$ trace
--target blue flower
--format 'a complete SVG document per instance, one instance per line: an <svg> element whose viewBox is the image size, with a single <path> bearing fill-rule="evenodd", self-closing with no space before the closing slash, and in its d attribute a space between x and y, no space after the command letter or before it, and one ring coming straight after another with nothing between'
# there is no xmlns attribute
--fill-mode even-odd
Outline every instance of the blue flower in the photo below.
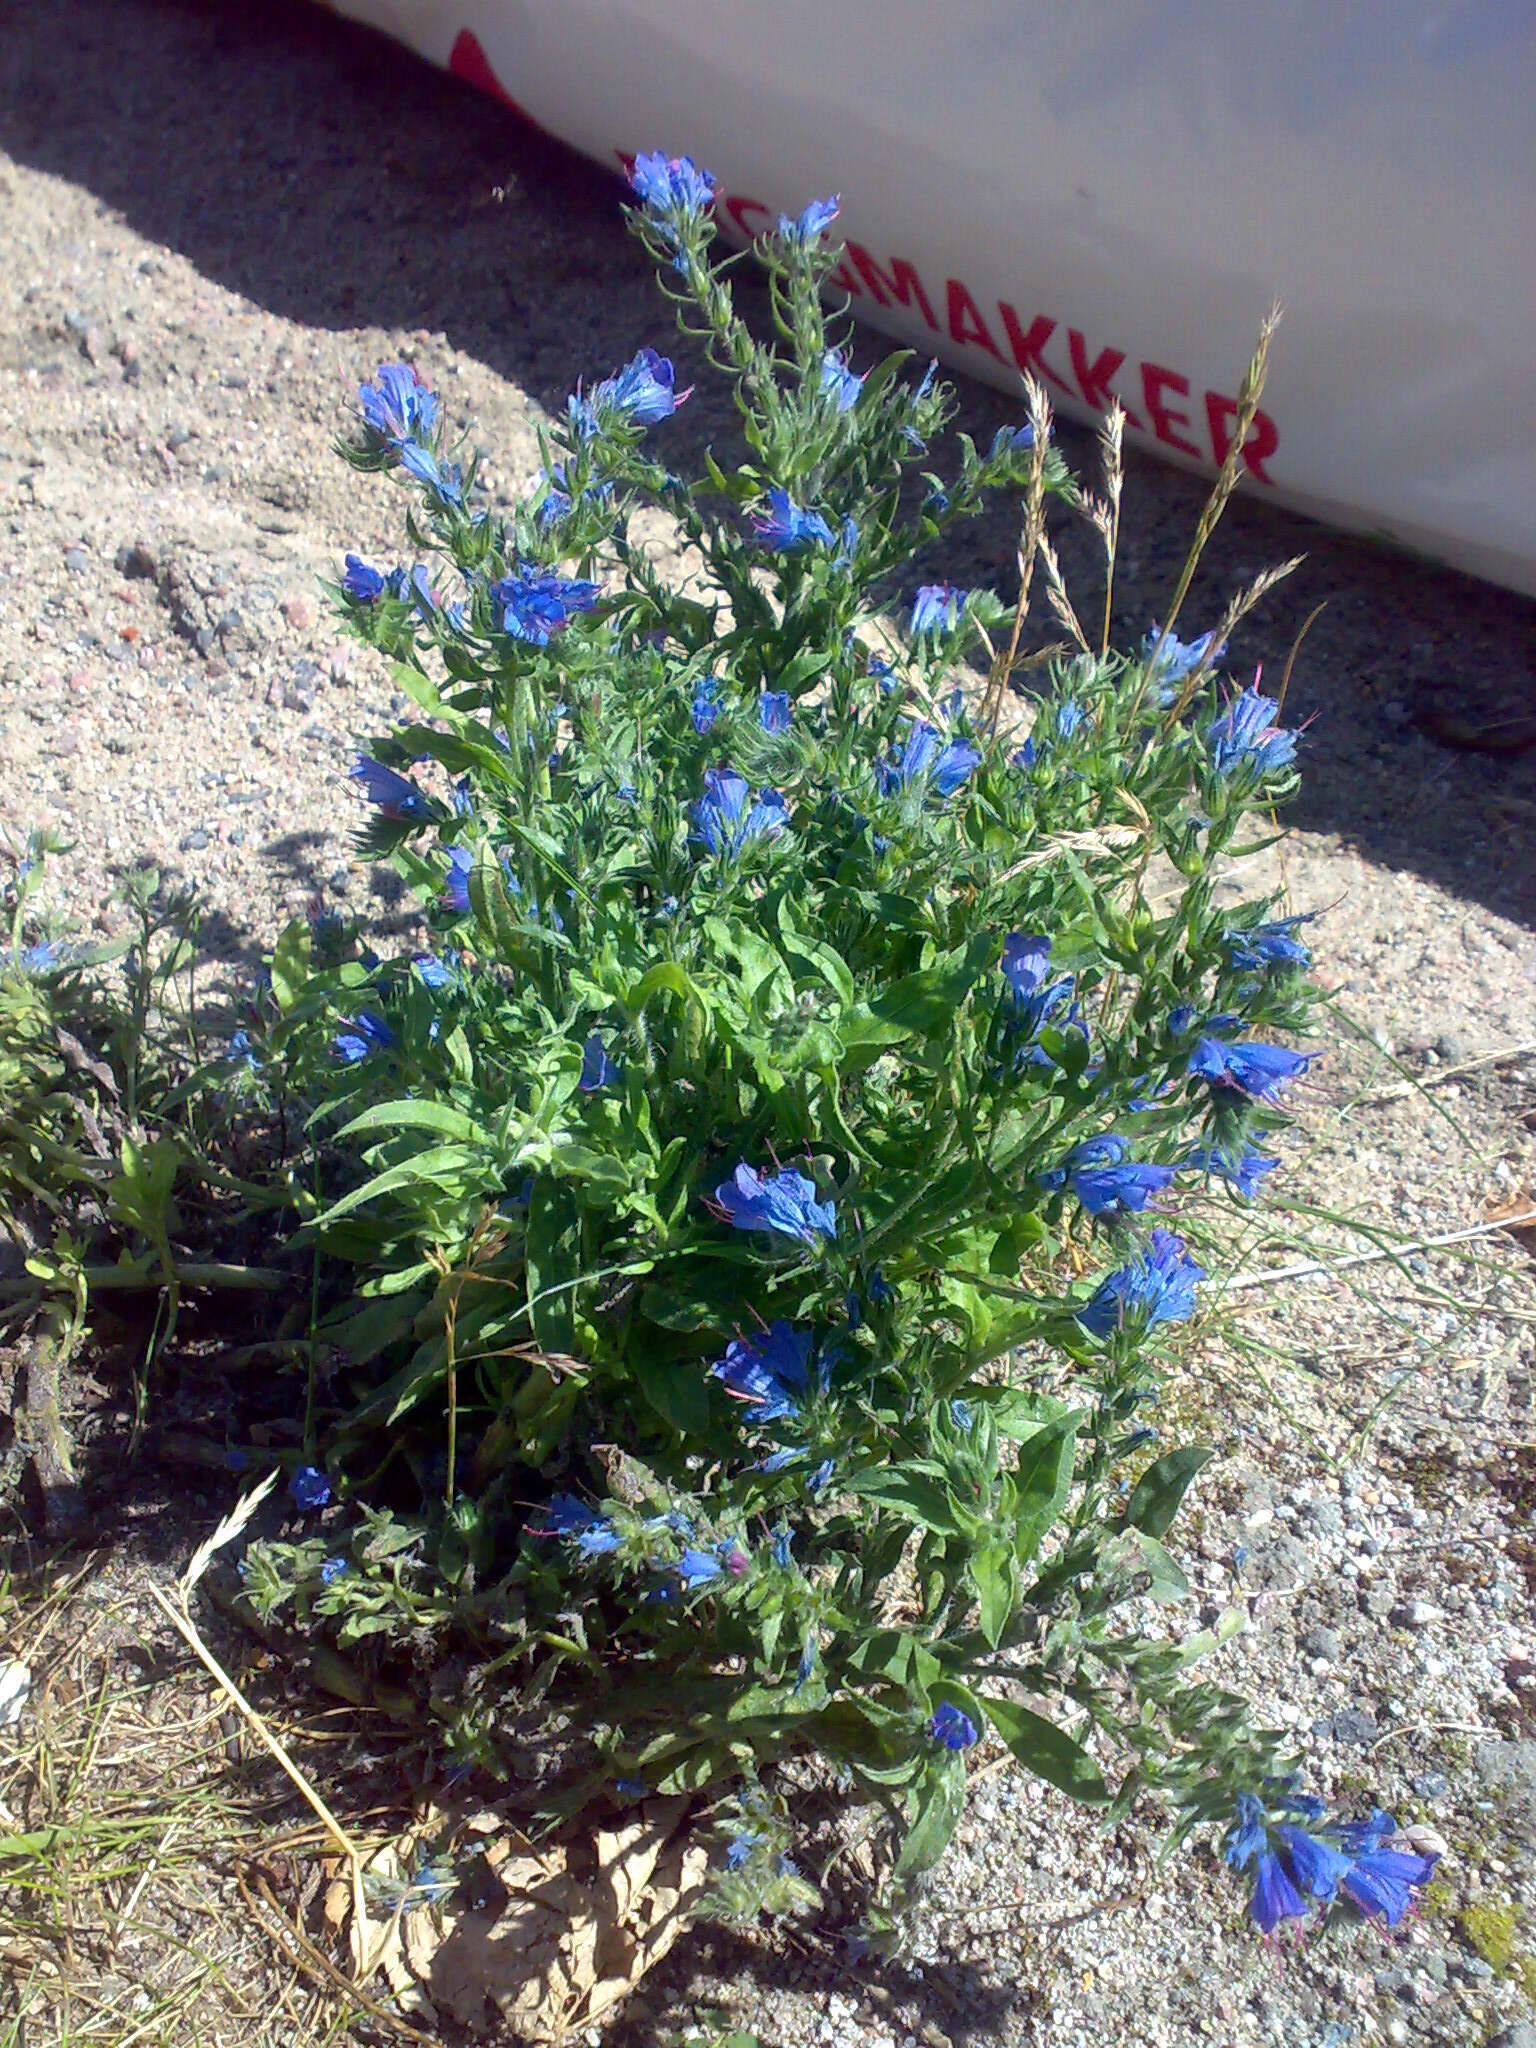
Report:
<svg viewBox="0 0 1536 2048"><path fill-rule="evenodd" d="M806 1489L813 1497L823 1491L831 1482L835 1474L835 1462L829 1458L822 1461L807 1478Z"/></svg>
<svg viewBox="0 0 1536 2048"><path fill-rule="evenodd" d="M332 1557L325 1560L320 1569L320 1580L327 1586L333 1585L346 1574L348 1567L348 1560L342 1557Z"/></svg>
<svg viewBox="0 0 1536 2048"><path fill-rule="evenodd" d="M672 416L689 392L676 393L674 364L652 348L643 348L620 371L600 382L591 392L590 409L599 416L606 411L616 411L638 426L656 425Z"/></svg>
<svg viewBox="0 0 1536 2048"><path fill-rule="evenodd" d="M1168 1014L1167 1025L1170 1035L1174 1037L1184 1037L1191 1029L1196 1019L1196 1011L1193 1005L1176 1005Z"/></svg>
<svg viewBox="0 0 1536 2048"><path fill-rule="evenodd" d="M1175 1168L1126 1161L1126 1140L1112 1134L1084 1141L1069 1155L1061 1168L1038 1177L1043 1187L1067 1182L1084 1209L1093 1217L1117 1217L1142 1211L1174 1178Z"/></svg>
<svg viewBox="0 0 1536 2048"><path fill-rule="evenodd" d="M1203 1171L1208 1175L1216 1175L1227 1181L1244 1200L1253 1199L1263 1178L1279 1167L1281 1161L1245 1147L1238 1153L1224 1153L1214 1147L1195 1147L1185 1157L1183 1166Z"/></svg>
<svg viewBox="0 0 1536 2048"><path fill-rule="evenodd" d="M1294 937L1295 930L1306 919L1301 915L1266 923L1245 931L1230 930L1223 936L1230 966L1240 971L1262 972L1272 967L1296 967L1304 969L1311 963L1311 949Z"/></svg>
<svg viewBox="0 0 1536 2048"><path fill-rule="evenodd" d="M1187 1065L1190 1075L1207 1081L1217 1094L1236 1095L1267 1102L1275 1102L1285 1087L1309 1068L1316 1055L1301 1054L1261 1043L1227 1043L1206 1035L1199 1039Z"/></svg>
<svg viewBox="0 0 1536 2048"><path fill-rule="evenodd" d="M225 1057L230 1063L244 1066L253 1072L257 1071L260 1063L249 1033L243 1029L238 1029L231 1035Z"/></svg>
<svg viewBox="0 0 1536 2048"><path fill-rule="evenodd" d="M771 1552L774 1563L782 1569L790 1569L792 1561L792 1532L786 1527L782 1527L773 1535Z"/></svg>
<svg viewBox="0 0 1536 2048"><path fill-rule="evenodd" d="M1293 731L1276 727L1273 722L1279 704L1251 687L1243 691L1229 707L1206 731L1213 767L1218 777L1225 778L1240 767L1250 768L1259 775L1270 773L1291 763L1295 757L1297 735Z"/></svg>
<svg viewBox="0 0 1536 2048"><path fill-rule="evenodd" d="M949 1408L950 1419L954 1427L963 1433L969 1434L974 1425L974 1412L970 1404L959 1398L955 1398L950 1401Z"/></svg>
<svg viewBox="0 0 1536 2048"><path fill-rule="evenodd" d="M1182 1239L1158 1229L1153 1231L1148 1252L1108 1275L1088 1303L1075 1311L1076 1320L1092 1335L1106 1339L1121 1329L1135 1326L1147 1331L1163 1323L1186 1320L1195 1312L1197 1283L1205 1277L1205 1271L1187 1256Z"/></svg>
<svg viewBox="0 0 1536 2048"><path fill-rule="evenodd" d="M383 595L386 588L386 580L384 576L354 554L348 553L345 558L345 566L341 586L344 595L353 602L362 605L372 605Z"/></svg>
<svg viewBox="0 0 1536 2048"><path fill-rule="evenodd" d="M289 1485L290 1496L301 1512L314 1512L323 1509L332 1499L332 1488L326 1473L312 1465L303 1465L292 1475Z"/></svg>
<svg viewBox="0 0 1536 2048"><path fill-rule="evenodd" d="M19 971L25 974L34 975L42 973L54 965L60 956L58 947L51 942L42 942L13 953L13 960Z"/></svg>
<svg viewBox="0 0 1536 2048"><path fill-rule="evenodd" d="M1007 985L1008 1027L1024 1041L1015 1059L1016 1065L1049 1066L1048 1055L1034 1043L1041 1028L1049 1024L1060 1030L1076 1029L1086 1038L1086 1029L1076 1008L1074 982L1070 976L1046 982L1052 943L1047 936L1010 933L1003 944L1001 969Z"/></svg>
<svg viewBox="0 0 1536 2048"><path fill-rule="evenodd" d="M814 1333L795 1328L785 1320L778 1320L756 1341L738 1337L729 1344L724 1357L711 1366L710 1372L732 1396L752 1407L755 1422L766 1423L799 1416L814 1383L810 1362ZM814 1379L816 1390L826 1390L825 1366L819 1364Z"/></svg>
<svg viewBox="0 0 1536 2048"><path fill-rule="evenodd" d="M942 1702L933 1714L929 1726L930 1735L934 1742L951 1751L959 1752L975 1745L979 1739L978 1730L967 1714L949 1702Z"/></svg>
<svg viewBox="0 0 1536 2048"><path fill-rule="evenodd" d="M783 488L770 489L767 511L754 513L751 520L755 536L760 542L781 552L796 552L814 545L832 546L835 539L832 529L821 514L798 507Z"/></svg>
<svg viewBox="0 0 1536 2048"><path fill-rule="evenodd" d="M349 1029L337 1034L333 1041L333 1052L347 1065L359 1064L376 1052L389 1050L396 1044L394 1034L384 1019L375 1012L366 1010L359 1013Z"/></svg>
<svg viewBox="0 0 1536 2048"><path fill-rule="evenodd" d="M609 1086L621 1077L621 1069L609 1056L600 1035L593 1031L585 1041L581 1071L578 1083L579 1091L588 1094L596 1093Z"/></svg>
<svg viewBox="0 0 1536 2048"><path fill-rule="evenodd" d="M1064 699L1056 707L1055 727L1057 737L1063 741L1071 739L1081 725L1084 714L1079 706L1071 699Z"/></svg>
<svg viewBox="0 0 1536 2048"><path fill-rule="evenodd" d="M782 241L806 248L819 241L837 217L840 210L840 195L812 201L794 221L782 213L777 220L777 234Z"/></svg>
<svg viewBox="0 0 1536 2048"><path fill-rule="evenodd" d="M719 679L711 675L701 678L697 686L691 709L692 723L697 734L702 737L711 731L721 715L719 700Z"/></svg>
<svg viewBox="0 0 1536 2048"><path fill-rule="evenodd" d="M1345 1877L1351 1866L1351 1858L1331 1844L1290 1823L1281 1823L1275 1831L1286 1852L1291 1871L1299 1887L1317 1899L1326 1901L1335 1898L1340 1880Z"/></svg>
<svg viewBox="0 0 1536 2048"><path fill-rule="evenodd" d="M930 632L953 630L957 622L961 596L949 583L921 586L915 594L909 631L915 636Z"/></svg>
<svg viewBox="0 0 1536 2048"><path fill-rule="evenodd" d="M669 158L659 151L637 155L631 176L632 187L653 214L669 220L696 216L710 205L717 186L712 174L696 165L690 157Z"/></svg>
<svg viewBox="0 0 1536 2048"><path fill-rule="evenodd" d="M647 1788L643 1780L629 1777L621 1777L615 1781L615 1791L625 1798L638 1799L645 1797Z"/></svg>
<svg viewBox="0 0 1536 2048"><path fill-rule="evenodd" d="M451 952L447 963L430 952L423 952L414 956L413 965L424 986L435 992L454 986L458 979L456 968L459 955Z"/></svg>
<svg viewBox="0 0 1536 2048"><path fill-rule="evenodd" d="M746 1864L755 1849L764 1839L758 1832L749 1830L736 1836L727 1849L726 1860L728 1868L735 1870Z"/></svg>
<svg viewBox="0 0 1536 2048"><path fill-rule="evenodd" d="M720 1560L714 1554L687 1547L679 1559L677 1569L684 1590L691 1592L696 1586L709 1583L719 1577L723 1568Z"/></svg>
<svg viewBox="0 0 1536 2048"><path fill-rule="evenodd" d="M437 398L419 380L411 367L399 363L381 366L373 383L360 386L358 396L368 440L379 450L399 454L401 444L430 434L436 425L439 408Z"/></svg>
<svg viewBox="0 0 1536 2048"><path fill-rule="evenodd" d="M747 845L759 838L776 839L787 829L788 817L782 797L770 789L759 792L748 807L749 789L744 779L730 771L708 770L705 776L705 794L690 807L694 828L691 838L714 855L736 859Z"/></svg>
<svg viewBox="0 0 1536 2048"><path fill-rule="evenodd" d="M365 797L389 819L399 821L428 820L440 815L440 806L406 777L394 770L365 756L358 756L348 774L350 779L360 784Z"/></svg>
<svg viewBox="0 0 1536 2048"><path fill-rule="evenodd" d="M820 391L833 396L836 409L840 414L851 410L858 400L863 384L863 377L853 372L839 352L827 349L823 355L820 382Z"/></svg>
<svg viewBox="0 0 1536 2048"><path fill-rule="evenodd" d="M474 866L474 854L467 848L461 846L450 849L448 869L443 888L443 900L447 907L461 915L467 915L471 908L468 885L470 875Z"/></svg>
<svg viewBox="0 0 1536 2048"><path fill-rule="evenodd" d="M1185 644L1170 632L1158 660L1157 679L1164 686L1160 701L1169 703L1177 693L1171 686L1184 682L1199 667L1208 661L1213 664L1224 656L1228 647L1225 641L1213 647L1214 633L1210 631ZM1155 621L1144 639L1142 649L1143 659L1149 663L1156 652L1161 633Z"/></svg>
<svg viewBox="0 0 1536 2048"><path fill-rule="evenodd" d="M1412 1904L1411 1893L1430 1879L1438 1858L1385 1848L1384 1843L1396 1830L1391 1816L1376 1810L1366 1822L1345 1822L1317 1828L1324 1811L1320 1801L1293 1796L1284 1803L1315 1823L1309 1830L1284 1820L1271 1830L1259 1801L1250 1794L1239 1795L1235 1818L1227 1833L1226 1861L1238 1870L1254 1865L1255 1879L1250 1911L1255 1922L1267 1935L1285 1918L1303 1918L1307 1909L1303 1893L1327 1905L1344 1892L1360 1910L1395 1927Z"/></svg>
<svg viewBox="0 0 1536 2048"><path fill-rule="evenodd" d="M1036 750L1032 739L1027 737L1023 744L1010 755L1008 765L1017 772L1026 773L1034 768L1036 760Z"/></svg>
<svg viewBox="0 0 1536 2048"><path fill-rule="evenodd" d="M759 720L762 730L769 734L779 734L787 731L791 725L792 707L789 693L764 691L759 700Z"/></svg>
<svg viewBox="0 0 1536 2048"><path fill-rule="evenodd" d="M489 592L493 604L501 610L503 631L532 646L546 647L553 635L564 630L576 614L593 610L601 592L594 582L567 578L532 565L521 564L517 573L495 583Z"/></svg>
<svg viewBox="0 0 1536 2048"><path fill-rule="evenodd" d="M877 763L875 771L882 794L890 797L923 781L944 799L962 788L982 758L979 751L962 741L952 741L941 747L939 731L929 722L920 720L911 724L900 752Z"/></svg>
<svg viewBox="0 0 1536 2048"><path fill-rule="evenodd" d="M1035 436L1033 425L1026 423L1015 428L1004 426L998 429L991 444L990 461L997 462L1004 454L1012 455L1026 453L1033 449Z"/></svg>
<svg viewBox="0 0 1536 2048"><path fill-rule="evenodd" d="M579 441L589 440L597 434L599 425L596 409L591 401L579 389L568 397L566 407L567 418L573 438Z"/></svg>
<svg viewBox="0 0 1536 2048"><path fill-rule="evenodd" d="M590 1558L610 1554L619 1548L622 1540L600 1511L595 1511L578 1497L569 1493L559 1493L552 1497L544 1511L542 1526L529 1525L529 1533L541 1536L559 1536L576 1543L583 1555Z"/></svg>
<svg viewBox="0 0 1536 2048"><path fill-rule="evenodd" d="M782 1169L766 1180L745 1163L737 1166L733 1178L715 1188L715 1207L738 1230L783 1235L815 1248L821 1240L836 1237L835 1203L817 1201L814 1182L792 1169Z"/></svg>
<svg viewBox="0 0 1536 2048"><path fill-rule="evenodd" d="M454 507L462 506L462 474L456 465L441 465L431 452L416 442L408 442L400 448L400 465L409 474L435 495L442 504Z"/></svg>
<svg viewBox="0 0 1536 2048"><path fill-rule="evenodd" d="M814 1674L817 1660L817 1639L813 1632L805 1638L797 1664L796 1678L793 1690L796 1695L805 1689Z"/></svg>

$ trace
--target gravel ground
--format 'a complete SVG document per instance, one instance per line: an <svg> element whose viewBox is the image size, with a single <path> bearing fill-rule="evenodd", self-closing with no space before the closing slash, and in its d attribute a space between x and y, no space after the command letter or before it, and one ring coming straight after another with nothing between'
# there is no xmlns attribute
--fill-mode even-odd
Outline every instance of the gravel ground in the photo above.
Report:
<svg viewBox="0 0 1536 2048"><path fill-rule="evenodd" d="M510 503L537 470L536 426L580 374L601 375L645 341L671 348L668 317L620 223L614 182L384 42L307 8L222 9L167 0L56 0L11 9L0 59L0 496L10 555L0 594L0 819L65 826L78 848L63 866L73 908L109 928L113 877L142 858L203 894L206 940L238 982L279 926L315 896L363 910L371 880L349 849L355 815L342 779L354 738L391 715L388 682L331 631L317 584L347 549L393 561L400 537L390 491L352 478L330 451L358 377L390 357L413 359L481 449L491 496ZM809 1929L748 1942L703 1934L678 1952L622 2026L634 2046L707 2006L756 2026L769 2048L920 2042L1296 2044L1536 2042L1520 1980L1490 1932L1507 1906L1513 1963L1532 1956L1536 1830L1536 1432L1530 1407L1535 1304L1528 1251L1506 1234L1451 1252L1230 1296L1230 1309L1264 1345L1265 1376L1207 1337L1179 1394L1220 1446L1191 1519L1192 1574L1203 1605L1246 1602L1251 1621L1219 1668L1295 1729L1321 1790L1384 1801L1442 1836L1449 1851L1426 1917L1398 1940L1335 1935L1273 1953L1243 1931L1235 1893L1203 1851L1158 1872L1145 1822L1102 1836L1013 1774L986 1768L904 1963L848 1968L835 1939ZM1307 1098L1287 1197L1365 1216L1414 1241L1469 1227L1536 1184L1529 1056L1492 1057L1536 1039L1534 615L1526 601L1242 501L1233 507L1202 569L1185 623L1204 621L1259 566L1306 551L1237 651L1275 675L1306 614L1327 603L1298 656L1287 709L1311 720L1295 834L1270 866L1299 909L1321 909L1316 950L1353 1021ZM1165 606L1203 492L1198 482L1133 458L1115 615L1125 643ZM1365 1241L1293 1212L1252 1230L1251 1271L1286 1263L1298 1231L1350 1250ZM677 465L732 434L728 407L709 384L669 429ZM960 580L1006 579L1013 541L1001 519L931 568ZM998 395L966 387L961 425L984 438L1013 411ZM1068 528L1061 546L1070 587L1096 587L1087 543ZM1069 459L1086 467L1090 443L1064 432Z"/></svg>

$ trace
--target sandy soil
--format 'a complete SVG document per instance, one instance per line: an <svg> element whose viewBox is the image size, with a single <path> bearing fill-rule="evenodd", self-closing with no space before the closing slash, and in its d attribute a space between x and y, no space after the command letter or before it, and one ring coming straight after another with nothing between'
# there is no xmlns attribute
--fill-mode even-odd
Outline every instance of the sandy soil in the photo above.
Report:
<svg viewBox="0 0 1536 2048"><path fill-rule="evenodd" d="M342 778L354 738L390 715L389 688L365 657L335 639L316 586L347 550L394 560L393 495L355 482L329 450L357 381L383 359L413 359L482 450L492 494L510 503L536 471L536 424L581 375L603 374L645 341L674 351L668 317L619 221L616 183L383 41L298 5L235 10L183 0L40 0L11 10L0 53L0 506L10 550L0 593L0 819L67 827L78 850L61 868L74 909L109 926L112 877L141 858L198 887L212 911L204 933L238 984L277 927L315 895L362 910L371 882L348 845L355 818ZM1467 1910L1508 1904L1529 1957L1536 1719L1532 1690L1532 1287L1520 1247L1501 1237L1329 1282L1253 1288L1231 1304L1275 1351L1271 1385L1231 1377L1217 1343L1190 1367L1189 1395L1222 1448L1191 1539L1201 1600L1246 1599L1253 1621L1224 1670L1292 1721L1325 1789L1394 1801L1451 1845L1434 1914L1396 1943L1333 1937L1281 1962L1239 1928L1237 1899L1206 1856L1157 1873L1140 1823L1105 1840L1006 1773L987 1777L903 1965L853 1968L830 1931L686 1943L624 2024L636 2047L709 2007L729 2012L772 2044L1180 2042L1530 2042L1519 1979L1478 1952ZM1531 694L1536 624L1526 601L1239 500L1202 566L1185 623L1205 623L1258 567L1302 551L1308 560L1247 628L1237 656L1276 675L1306 614L1327 602L1297 659L1288 710L1309 721L1304 788L1276 877L1319 922L1316 948L1348 1026L1308 1103L1288 1196L1368 1214L1412 1242L1469 1227L1534 1183L1529 1046L1536 1037L1536 723ZM1132 458L1116 637L1134 642L1165 606L1203 491L1198 481ZM1013 538L1000 517L930 569L961 581L1007 579ZM709 384L668 430L678 465L732 433L726 405ZM966 387L960 424L981 439L1015 412L999 395ZM1098 587L1087 538L1065 527L1060 542L1070 588ZM1250 1270L1285 1261L1255 1230ZM1090 466L1089 439L1064 432L1069 460ZM214 2039L195 2015L165 2040ZM1293 1215L1341 1249L1360 1241Z"/></svg>

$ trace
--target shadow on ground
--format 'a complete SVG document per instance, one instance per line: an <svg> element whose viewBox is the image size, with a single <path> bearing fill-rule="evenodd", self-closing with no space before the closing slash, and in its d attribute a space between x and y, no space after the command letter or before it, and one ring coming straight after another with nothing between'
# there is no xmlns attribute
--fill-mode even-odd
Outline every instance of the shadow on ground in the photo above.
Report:
<svg viewBox="0 0 1536 2048"><path fill-rule="evenodd" d="M18 160L87 188L146 235L183 253L208 277L293 320L325 328L433 329L550 407L561 402L577 370L605 371L642 341L667 342L645 264L621 226L616 180L378 36L299 3L235 10L196 0L35 0L12 11L0 63L0 145ZM1270 599L1237 654L1275 680L1304 618L1327 603L1298 657L1288 708L1312 720L1298 826L1337 835L1373 861L1418 872L1457 895L1536 923L1536 865L1524 856L1536 818L1536 734L1531 705L1536 616L1523 599L1246 501L1229 511L1181 624L1209 622L1231 590L1265 564L1305 550L1306 566ZM1138 458L1132 463L1116 610L1117 637L1134 641L1165 605L1203 492L1199 481ZM932 570L964 580L1009 578L1013 537L1002 519L977 527ZM730 437L729 412L713 391L685 414L674 460ZM966 383L960 424L983 437L1012 412L1005 397ZM1069 586L1091 592L1099 578L1086 538L1069 529L1061 537ZM1078 467L1092 463L1090 438L1071 430L1062 439Z"/></svg>

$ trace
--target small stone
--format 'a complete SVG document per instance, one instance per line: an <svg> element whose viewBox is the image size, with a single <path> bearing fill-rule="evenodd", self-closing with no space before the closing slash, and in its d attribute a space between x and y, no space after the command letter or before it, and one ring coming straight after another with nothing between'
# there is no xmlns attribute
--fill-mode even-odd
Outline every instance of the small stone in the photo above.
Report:
<svg viewBox="0 0 1536 2048"><path fill-rule="evenodd" d="M1536 2026L1522 2020L1507 2028L1502 2029L1488 2040L1487 2048L1536 2048Z"/></svg>
<svg viewBox="0 0 1536 2048"><path fill-rule="evenodd" d="M183 837L179 843L179 851L203 851L209 845L209 836L206 830L200 827L193 830Z"/></svg>
<svg viewBox="0 0 1536 2048"><path fill-rule="evenodd" d="M351 650L344 643L338 643L331 648L327 660L327 669L332 680L339 683L346 680L350 672Z"/></svg>
<svg viewBox="0 0 1536 2048"><path fill-rule="evenodd" d="M1440 1059L1449 1064L1462 1063L1468 1056L1467 1041L1455 1032L1448 1031L1440 1034L1434 1042L1434 1050Z"/></svg>
<svg viewBox="0 0 1536 2048"><path fill-rule="evenodd" d="M167 436L165 445L174 453L178 452L195 438L193 431L186 428L179 428L171 431Z"/></svg>
<svg viewBox="0 0 1536 2048"><path fill-rule="evenodd" d="M140 356L139 345L135 339L128 337L121 341L116 351L119 360L125 368L130 368L139 362Z"/></svg>
<svg viewBox="0 0 1536 2048"><path fill-rule="evenodd" d="M68 572L75 574L85 573L91 567L91 556L85 548L76 546L67 550L64 557L65 567Z"/></svg>
<svg viewBox="0 0 1536 2048"><path fill-rule="evenodd" d="M1415 1852L1421 1855L1431 1855L1444 1859L1450 1854L1449 1846L1438 1830L1425 1823L1417 1823L1406 1830L1406 1838Z"/></svg>
<svg viewBox="0 0 1536 2048"><path fill-rule="evenodd" d="M1367 1748L1378 1736L1378 1726L1374 1718L1362 1708L1350 1706L1341 1710L1328 1719L1318 1724L1317 1732L1330 1737L1338 1746L1350 1748Z"/></svg>
<svg viewBox="0 0 1536 2048"><path fill-rule="evenodd" d="M1384 1587L1370 1587L1360 1596L1360 1606L1365 1613L1376 1619L1384 1618L1391 1612L1393 1605L1393 1597L1389 1589Z"/></svg>
<svg viewBox="0 0 1536 2048"><path fill-rule="evenodd" d="M1390 1621L1397 1627L1418 1630L1445 1619L1445 1610L1429 1602L1417 1599L1392 1607Z"/></svg>
<svg viewBox="0 0 1536 2048"><path fill-rule="evenodd" d="M291 596L283 602L282 610L288 625L296 630L306 630L313 625L315 615L313 605L304 596Z"/></svg>
<svg viewBox="0 0 1536 2048"><path fill-rule="evenodd" d="M146 543L140 541L130 545L125 545L118 550L114 558L114 565L118 573L127 577L151 581L158 580L159 568L156 556Z"/></svg>
<svg viewBox="0 0 1536 2048"><path fill-rule="evenodd" d="M80 339L80 352L93 366L99 366L107 352L107 342L105 334L99 326L93 324L87 327Z"/></svg>
<svg viewBox="0 0 1536 2048"><path fill-rule="evenodd" d="M206 626L198 626L193 635L193 643L198 653L206 659L214 654L217 644L217 637L213 629Z"/></svg>
<svg viewBox="0 0 1536 2048"><path fill-rule="evenodd" d="M1340 1640L1335 1631L1324 1626L1312 1626L1301 1637L1301 1647L1304 1653L1313 1658L1325 1660L1330 1663L1336 1662L1340 1653Z"/></svg>

